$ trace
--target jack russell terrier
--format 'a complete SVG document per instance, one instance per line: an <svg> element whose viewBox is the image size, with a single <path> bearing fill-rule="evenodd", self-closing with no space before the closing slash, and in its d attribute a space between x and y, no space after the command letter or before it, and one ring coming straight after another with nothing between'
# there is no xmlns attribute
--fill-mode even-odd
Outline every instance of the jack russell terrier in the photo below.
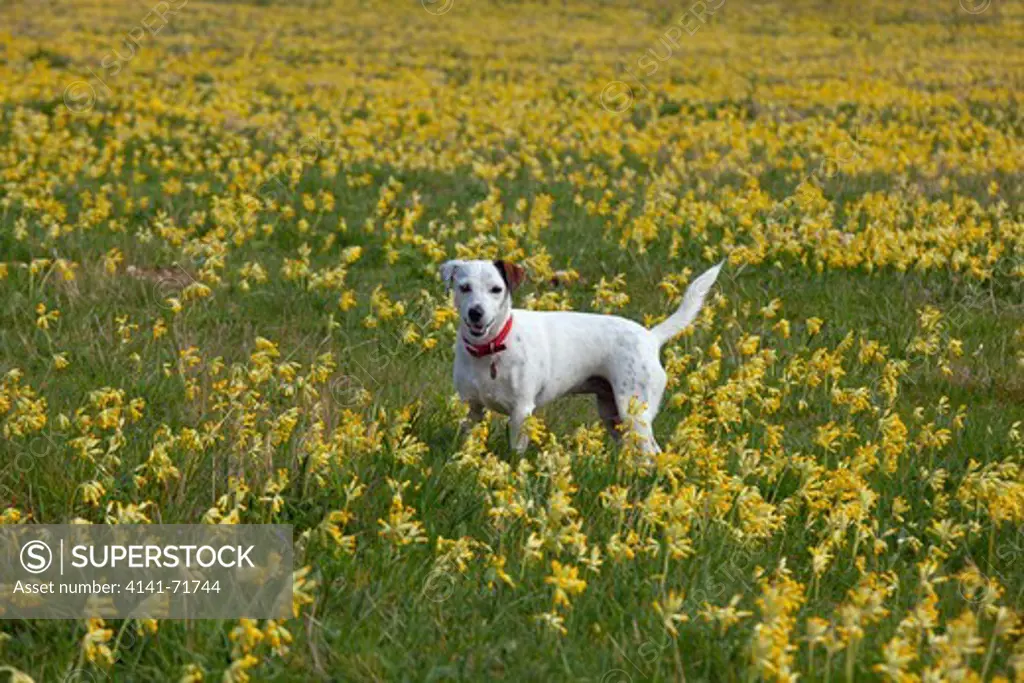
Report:
<svg viewBox="0 0 1024 683"><path fill-rule="evenodd" d="M485 407L510 416L511 442L519 454L527 450L528 436L521 427L535 409L567 394L595 393L600 417L611 434L619 439L618 427L625 419L640 438L641 447L648 454L660 451L651 427L659 408L668 377L660 362L660 348L694 321L724 262L709 269L690 284L676 313L651 329L619 316L573 312L512 309L511 295L525 279L525 268L503 260L450 260L440 267L440 277L454 292L461 323L455 348L454 383L461 398L468 403L470 422L482 420ZM641 402L642 411L631 416L629 409L633 396Z"/></svg>

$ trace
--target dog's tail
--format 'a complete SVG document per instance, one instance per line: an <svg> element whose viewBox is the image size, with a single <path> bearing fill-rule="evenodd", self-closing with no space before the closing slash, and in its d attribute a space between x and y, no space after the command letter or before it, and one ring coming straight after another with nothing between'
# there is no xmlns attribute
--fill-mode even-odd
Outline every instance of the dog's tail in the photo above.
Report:
<svg viewBox="0 0 1024 683"><path fill-rule="evenodd" d="M669 318L655 326L651 331L658 340L660 345L664 345L692 323L696 318L711 287L715 282L724 263L723 260L702 274L690 284L685 293L681 305Z"/></svg>

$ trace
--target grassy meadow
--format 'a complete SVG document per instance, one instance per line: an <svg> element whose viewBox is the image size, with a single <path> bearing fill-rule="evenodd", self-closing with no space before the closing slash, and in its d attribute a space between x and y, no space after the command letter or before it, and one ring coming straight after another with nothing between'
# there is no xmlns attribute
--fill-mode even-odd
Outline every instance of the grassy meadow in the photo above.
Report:
<svg viewBox="0 0 1024 683"><path fill-rule="evenodd" d="M295 530L294 618L282 621L0 620L0 681L593 681L1024 681L1024 3L998 0L860 2L405 0L145 0L0 2L0 524L289 523ZM451 372L457 320L436 269L454 257L514 259L529 270L518 306L612 312L652 325L675 309L689 279L723 257L728 262L698 322L662 352L671 380L654 432L665 451L648 467L627 438L620 447L602 432L592 400L575 396L541 410L530 423L531 448L518 458L498 414L463 436Z"/></svg>

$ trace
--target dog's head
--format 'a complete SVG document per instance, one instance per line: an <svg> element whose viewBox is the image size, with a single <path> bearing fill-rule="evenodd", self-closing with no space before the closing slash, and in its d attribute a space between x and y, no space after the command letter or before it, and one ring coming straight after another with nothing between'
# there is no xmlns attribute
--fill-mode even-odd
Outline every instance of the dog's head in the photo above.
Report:
<svg viewBox="0 0 1024 683"><path fill-rule="evenodd" d="M441 278L449 288L455 290L455 304L463 324L472 338L483 339L499 333L498 325L503 324L512 307L511 295L525 279L525 270L522 266L503 260L490 261L486 260L452 260L443 264L440 269Z"/></svg>

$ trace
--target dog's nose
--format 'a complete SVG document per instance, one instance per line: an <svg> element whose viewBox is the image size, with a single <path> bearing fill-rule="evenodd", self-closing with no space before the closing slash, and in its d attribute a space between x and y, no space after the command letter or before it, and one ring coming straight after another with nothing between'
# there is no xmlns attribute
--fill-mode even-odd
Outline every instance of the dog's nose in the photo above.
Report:
<svg viewBox="0 0 1024 683"><path fill-rule="evenodd" d="M475 323L479 322L483 315L483 310L481 306L472 306L468 311L468 316L471 322Z"/></svg>

